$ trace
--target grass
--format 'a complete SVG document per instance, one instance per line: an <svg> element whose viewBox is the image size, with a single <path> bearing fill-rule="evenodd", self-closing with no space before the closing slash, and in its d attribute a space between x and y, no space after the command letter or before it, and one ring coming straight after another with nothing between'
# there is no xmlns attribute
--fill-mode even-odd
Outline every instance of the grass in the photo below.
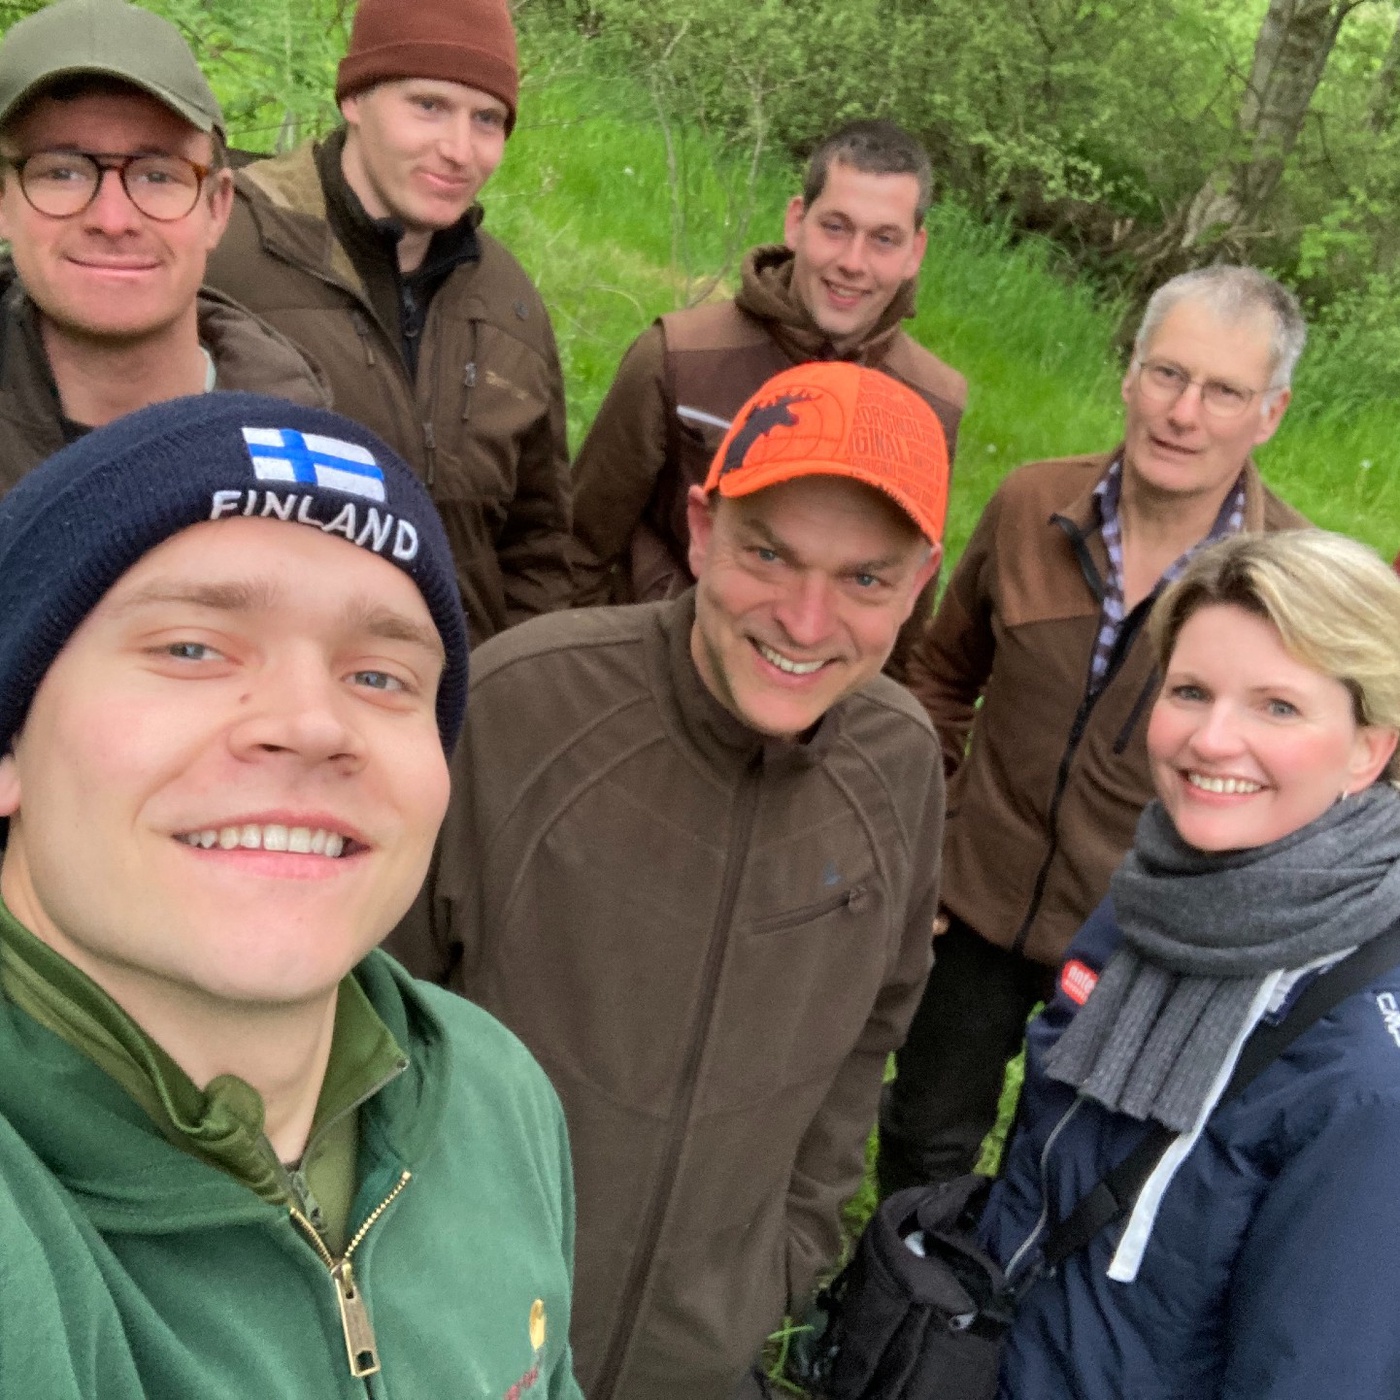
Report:
<svg viewBox="0 0 1400 1400"><path fill-rule="evenodd" d="M522 97L522 120L486 196L488 227L511 247L540 286L554 319L568 386L571 441L577 446L631 340L657 315L681 304L718 274L717 294L731 292L742 247L781 238L781 210L800 182L797 170L776 159L760 162L747 227L742 229L748 153L723 150L694 132L672 134L679 180L669 177L666 138L649 94L632 82L592 72L585 47L578 60L537 62ZM1039 240L1014 241L950 203L929 212L929 240L912 334L966 374L972 388L960 438L946 544L956 558L989 495L1007 471L1023 460L1109 448L1121 434L1120 365L1110 347L1119 312L1064 275L1053 248ZM1309 381L1336 382L1326 343L1306 353L1297 378L1295 400L1275 440L1259 450L1258 461L1272 487L1321 526L1353 534L1391 558L1400 547L1400 460L1396 408L1388 401L1342 414L1309 397Z"/></svg>

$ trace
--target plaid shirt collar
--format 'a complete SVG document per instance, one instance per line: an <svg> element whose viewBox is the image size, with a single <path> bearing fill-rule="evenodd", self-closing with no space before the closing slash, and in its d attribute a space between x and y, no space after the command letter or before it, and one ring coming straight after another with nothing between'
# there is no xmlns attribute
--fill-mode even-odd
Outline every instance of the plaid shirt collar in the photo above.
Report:
<svg viewBox="0 0 1400 1400"><path fill-rule="evenodd" d="M1114 458L1092 493L1099 515L1101 533L1109 561L1098 633L1092 658L1089 684L1091 694L1100 689L1105 682L1112 653L1126 618L1121 518L1120 511L1123 469L1121 454ZM1245 511L1245 475L1242 470L1232 490L1227 495L1209 532L1168 567L1153 590L1152 599L1179 575L1196 552L1213 541L1239 532L1243 527Z"/></svg>

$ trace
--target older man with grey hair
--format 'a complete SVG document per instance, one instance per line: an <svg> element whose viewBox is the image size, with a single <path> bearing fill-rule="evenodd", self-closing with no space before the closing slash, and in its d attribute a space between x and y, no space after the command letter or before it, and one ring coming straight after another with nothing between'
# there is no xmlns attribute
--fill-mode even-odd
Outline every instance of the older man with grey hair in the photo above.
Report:
<svg viewBox="0 0 1400 1400"><path fill-rule="evenodd" d="M1158 684L1143 626L1156 596L1202 544L1233 532L1287 529L1308 523L1266 489L1249 454L1275 432L1290 399L1290 379L1307 334L1297 302L1286 288L1253 268L1218 266L1181 275L1159 288L1147 305L1123 385L1125 440L1110 453L1030 463L1009 474L987 505L930 627L910 657L907 682L932 717L941 740L949 789L935 967L881 1112L880 1180L883 1191L970 1171L995 1119L1005 1066L1019 1045L1026 1016L1055 980L1080 1001L1089 993L1093 974L1061 959L1076 929L1102 897L1152 791L1143 735Z"/></svg>

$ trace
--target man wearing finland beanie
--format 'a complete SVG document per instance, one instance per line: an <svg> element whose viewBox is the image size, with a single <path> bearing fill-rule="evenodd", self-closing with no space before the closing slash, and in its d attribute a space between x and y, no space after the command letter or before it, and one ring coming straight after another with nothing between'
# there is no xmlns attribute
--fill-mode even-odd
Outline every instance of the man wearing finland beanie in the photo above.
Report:
<svg viewBox="0 0 1400 1400"><path fill-rule="evenodd" d="M245 168L238 176L231 225L209 266L209 282L260 314L316 360L331 378L335 406L388 440L424 480L445 522L473 640L478 642L523 618L569 604L570 499L562 376L549 319L535 287L511 255L481 228L480 191L500 162L517 114L517 49L506 0L361 0L334 93L346 123L323 142Z"/></svg>
<svg viewBox="0 0 1400 1400"><path fill-rule="evenodd" d="M420 885L447 798L447 757L463 724L467 642L447 541L423 487L384 444L340 416L246 393L169 400L97 429L28 474L0 503L0 1235L0 1395L64 1400L389 1394L444 1400L465 1393L579 1400L568 1343L573 1205L566 1136L558 1101L528 1053L485 1012L409 977L376 946Z"/></svg>

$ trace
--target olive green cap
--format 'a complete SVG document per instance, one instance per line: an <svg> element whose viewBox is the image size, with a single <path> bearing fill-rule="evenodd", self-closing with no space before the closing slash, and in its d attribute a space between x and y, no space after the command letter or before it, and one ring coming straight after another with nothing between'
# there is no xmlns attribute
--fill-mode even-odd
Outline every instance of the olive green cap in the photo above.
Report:
<svg viewBox="0 0 1400 1400"><path fill-rule="evenodd" d="M150 94L202 132L224 132L224 120L219 104L183 36L173 24L151 12L120 0L58 0L13 25L0 41L0 125L7 121L18 106L45 86L64 77L90 74L124 81Z"/></svg>

